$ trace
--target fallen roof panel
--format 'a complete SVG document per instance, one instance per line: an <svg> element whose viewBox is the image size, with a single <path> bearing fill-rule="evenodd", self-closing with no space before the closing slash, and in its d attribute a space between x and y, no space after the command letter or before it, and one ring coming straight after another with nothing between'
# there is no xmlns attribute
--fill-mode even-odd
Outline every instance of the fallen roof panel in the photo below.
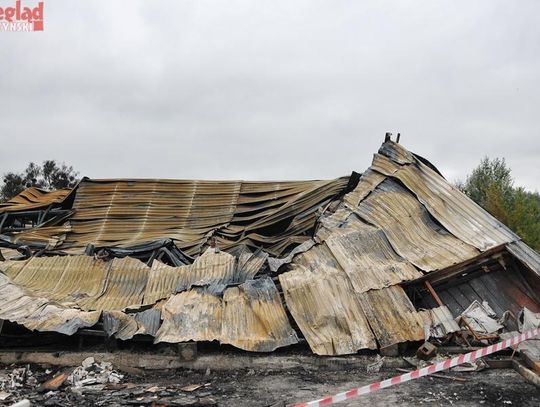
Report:
<svg viewBox="0 0 540 407"><path fill-rule="evenodd" d="M294 270L281 274L279 279L282 286L287 306L307 341L312 351L319 355L338 355L355 353L361 349L376 349L377 345L358 297L344 273L332 271L315 273L302 266L297 266Z"/></svg>
<svg viewBox="0 0 540 407"><path fill-rule="evenodd" d="M290 325L275 285L269 277L256 280L249 281L237 287L228 288L224 291L223 296L208 289L196 288L171 296L163 306L163 322L156 336L156 342L168 342L173 343L189 341L211 341L216 340L226 344L231 344L241 349L260 352L269 352L277 348L297 343L298 339L296 334Z"/></svg>
<svg viewBox="0 0 540 407"><path fill-rule="evenodd" d="M55 203L61 203L73 191L70 189L61 189L52 191L48 191L34 187L31 187L26 189L11 199L4 203L0 203L0 213L25 211L43 208Z"/></svg>
<svg viewBox="0 0 540 407"><path fill-rule="evenodd" d="M97 247L127 247L158 239L169 238L174 240L179 248L189 255L197 254L208 239L209 234L214 233L220 248L225 249L244 243L251 246L264 245L270 251L278 254L314 226L317 218L316 210L347 188L348 176L328 181L270 182L239 182L152 180L84 180L77 186L73 207L76 213L69 218L69 227L66 231L65 238L58 242L57 247L63 250L78 249L81 253L89 243ZM22 232L14 238L20 242L26 242L26 232ZM266 235L265 228L273 228L274 232ZM28 236L38 236L29 232Z"/></svg>
<svg viewBox="0 0 540 407"><path fill-rule="evenodd" d="M372 168L380 173L397 179L416 195L418 199L427 209L434 218L456 237L482 251L519 239L513 232L452 185L436 172L415 158L409 162L402 165L390 159L392 155L387 152L407 150L393 142L387 142L380 151L381 155L375 157Z"/></svg>
<svg viewBox="0 0 540 407"><path fill-rule="evenodd" d="M62 307L51 303L45 298L29 295L24 290L14 283L6 276L0 273L0 319L15 322L22 325L31 330L46 331L54 331L68 335L72 335L81 328L93 326L98 322L101 313L97 311L91 312L82 311L77 309Z"/></svg>
<svg viewBox="0 0 540 407"><path fill-rule="evenodd" d="M416 200L412 194L392 180L386 180L381 184L355 209L355 213L367 222L377 226L382 230L397 253L419 268L427 272L444 268L476 256L480 253L473 247L461 241L436 224L424 207Z"/></svg>

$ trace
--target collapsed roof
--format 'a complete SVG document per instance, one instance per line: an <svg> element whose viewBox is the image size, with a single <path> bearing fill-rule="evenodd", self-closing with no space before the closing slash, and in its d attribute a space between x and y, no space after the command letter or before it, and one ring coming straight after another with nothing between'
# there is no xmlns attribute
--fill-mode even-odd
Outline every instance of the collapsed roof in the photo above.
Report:
<svg viewBox="0 0 540 407"><path fill-rule="evenodd" d="M425 339L426 333L439 338L460 329L454 319L474 301L488 301L499 314L510 311L516 314L523 307L540 313L540 256L505 226L447 182L431 163L389 140L382 145L367 172L327 181L273 182L227 182L156 180L83 180L73 191L45 192L26 191L0 208L0 246L25 253L0 262L0 319L15 322L32 330L61 332L70 335L101 322L108 335L125 340L141 334L153 336L156 342L217 341L251 351L267 352L305 340L317 355L338 355Z"/></svg>

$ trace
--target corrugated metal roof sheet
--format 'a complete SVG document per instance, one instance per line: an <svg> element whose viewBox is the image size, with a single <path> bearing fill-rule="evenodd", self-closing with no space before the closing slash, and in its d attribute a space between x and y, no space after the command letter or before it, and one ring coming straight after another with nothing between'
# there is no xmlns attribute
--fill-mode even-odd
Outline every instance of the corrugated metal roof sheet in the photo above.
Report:
<svg viewBox="0 0 540 407"><path fill-rule="evenodd" d="M176 343L190 341L212 341L221 339L222 319L222 301L219 296L208 292L203 288L195 288L172 296L163 304L162 313L163 322L156 335L155 342L163 342Z"/></svg>
<svg viewBox="0 0 540 407"><path fill-rule="evenodd" d="M360 349L376 349L376 343L358 296L344 273L337 272L331 269L319 269L313 272L302 266L297 266L294 270L280 275L279 279L282 286L287 306L307 341L312 351L320 355L335 355L356 353Z"/></svg>
<svg viewBox="0 0 540 407"><path fill-rule="evenodd" d="M203 286L213 284L225 284L240 283L245 281L245 272L237 272L236 262L236 258L225 252L217 252L213 249L209 248L190 265L174 267L155 261L152 266L144 294L145 304L151 304L161 299L169 297L171 294L186 290L194 286Z"/></svg>
<svg viewBox="0 0 540 407"><path fill-rule="evenodd" d="M25 211L42 208L54 203L60 203L71 193L72 189L61 189L52 191L48 191L34 187L31 187L26 189L16 196L4 203L0 203L0 214L7 212Z"/></svg>
<svg viewBox="0 0 540 407"><path fill-rule="evenodd" d="M427 209L431 215L456 237L482 251L519 239L513 232L465 195L430 168L415 158L409 163L403 165L390 159L405 149L394 142L389 142L384 144L380 151L381 155L376 156L371 168L385 175L398 179L411 191L415 194L418 199Z"/></svg>
<svg viewBox="0 0 540 407"><path fill-rule="evenodd" d="M95 325L100 318L100 312L87 312L76 309L66 308L60 306L49 302L46 298L30 295L6 276L0 272L0 319L15 322L22 325L31 330L48 331L54 331L65 334L71 335L81 328Z"/></svg>
<svg viewBox="0 0 540 407"><path fill-rule="evenodd" d="M373 349L377 347L375 340L383 347L406 341L418 341L424 339L424 325L430 327L434 336L440 337L445 334L459 330L449 311L445 307L422 311L417 311L402 288L396 285L381 289L375 289L360 293L355 291L346 275L334 270L311 272L303 266L298 266L292 271L280 275L280 281L283 288L287 305L314 353L322 355L337 355L354 353L361 349Z"/></svg>
<svg viewBox="0 0 540 407"><path fill-rule="evenodd" d="M25 261L0 262L0 271L6 274L17 284L35 295L44 297L67 306L76 306L86 310L120 310L139 307L143 305L150 305L177 292L185 290L194 285L228 284L242 283L249 274L244 270L237 271L235 257L225 252L217 252L210 247L205 253L197 258L192 265L173 267L156 261L151 268L141 261L129 257L104 261L88 256L69 256L35 257Z"/></svg>
<svg viewBox="0 0 540 407"><path fill-rule="evenodd" d="M10 262L6 264L0 263L0 270L9 277L19 286L34 295L43 297L67 306L74 305L86 310L91 309L92 302L103 294L105 283L111 263L98 260L88 256L56 256L54 257L35 257L25 261Z"/></svg>
<svg viewBox="0 0 540 407"><path fill-rule="evenodd" d="M260 352L270 352L277 348L294 344L298 342L297 334L291 327L280 297L272 279L267 277L255 280L249 280L237 287L228 288L223 294L223 304L221 342L230 344L242 349Z"/></svg>
<svg viewBox="0 0 540 407"><path fill-rule="evenodd" d="M140 312L129 314L119 311L103 311L103 321L104 331L110 336L123 340L131 339L136 335L146 335L155 336L161 323L161 310L152 308Z"/></svg>
<svg viewBox="0 0 540 407"><path fill-rule="evenodd" d="M422 317L415 309L413 305L404 291L400 286L395 285L390 287L377 290L371 290L359 295L359 299L371 327L381 347L386 347L397 343L409 341L416 341L424 339L424 322Z"/></svg>
<svg viewBox="0 0 540 407"><path fill-rule="evenodd" d="M434 222L424 207L415 198L411 193L392 180L386 180L380 185L355 209L355 213L367 222L381 228L397 253L424 271L430 271L444 268L479 255L478 250L454 237Z"/></svg>
<svg viewBox="0 0 540 407"><path fill-rule="evenodd" d="M268 252L278 255L293 242L297 244L306 240L304 233L314 227L317 217L317 209L327 203L347 186L348 176L333 180L322 181L258 182L220 181L144 180L83 180L76 189L73 207L75 212L69 219L68 226L60 236L51 240L50 233L58 234L56 230L34 230L17 233L13 240L19 243L43 241L56 244L57 248L81 254L89 243L97 247L129 247L164 238L173 239L178 247L189 255L199 254L201 248L213 233L219 247L225 249L243 244L253 247L264 246Z"/></svg>
<svg viewBox="0 0 540 407"><path fill-rule="evenodd" d="M345 227L336 230L324 241L330 250L332 256L336 259L340 266L348 276L355 290L360 293L373 289L378 289L421 277L423 274L410 263L398 255L391 246L382 230L364 223L353 216Z"/></svg>
<svg viewBox="0 0 540 407"><path fill-rule="evenodd" d="M275 285L269 277L256 280L249 281L237 287L232 287L225 290L222 299L219 294L213 293L206 289L197 288L174 295L163 305L163 322L156 336L156 342L210 341L215 340L246 350L264 352L272 351L277 348L298 342L296 334L290 325Z"/></svg>

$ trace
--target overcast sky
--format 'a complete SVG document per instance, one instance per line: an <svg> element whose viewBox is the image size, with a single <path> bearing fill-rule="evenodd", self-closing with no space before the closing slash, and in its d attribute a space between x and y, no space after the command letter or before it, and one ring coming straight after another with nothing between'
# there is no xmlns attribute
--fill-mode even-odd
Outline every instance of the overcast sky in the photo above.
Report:
<svg viewBox="0 0 540 407"><path fill-rule="evenodd" d="M311 179L332 178L367 168L387 131L402 133L402 145L432 161L450 181L464 177L484 155L507 158L517 185L540 191L540 1L336 1L253 1L69 1L45 0L45 32L0 32L0 172L23 170L28 162L52 158L71 164L83 175L95 178L128 177L224 179ZM16 0L0 0L0 6L14 4ZM23 4L35 5L38 0L23 0Z"/></svg>

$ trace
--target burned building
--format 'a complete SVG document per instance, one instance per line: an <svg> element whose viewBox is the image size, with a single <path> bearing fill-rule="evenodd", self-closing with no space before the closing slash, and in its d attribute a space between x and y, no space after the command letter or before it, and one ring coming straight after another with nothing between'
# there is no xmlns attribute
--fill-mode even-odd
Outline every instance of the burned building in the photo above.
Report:
<svg viewBox="0 0 540 407"><path fill-rule="evenodd" d="M505 226L450 184L430 162L387 139L365 172L332 180L285 182L224 182L180 180L115 179L95 180L84 178L74 189L48 192L30 188L0 207L0 318L36 331L53 331L69 335L98 324L109 337L126 340L142 335L153 337L154 342L218 341L248 351L267 352L305 340L313 352L320 355L340 355L391 347L397 344L451 336L467 340L463 332L480 340L494 333L473 319L457 318L480 307L494 320L518 327L523 310L540 313L540 256Z"/></svg>

